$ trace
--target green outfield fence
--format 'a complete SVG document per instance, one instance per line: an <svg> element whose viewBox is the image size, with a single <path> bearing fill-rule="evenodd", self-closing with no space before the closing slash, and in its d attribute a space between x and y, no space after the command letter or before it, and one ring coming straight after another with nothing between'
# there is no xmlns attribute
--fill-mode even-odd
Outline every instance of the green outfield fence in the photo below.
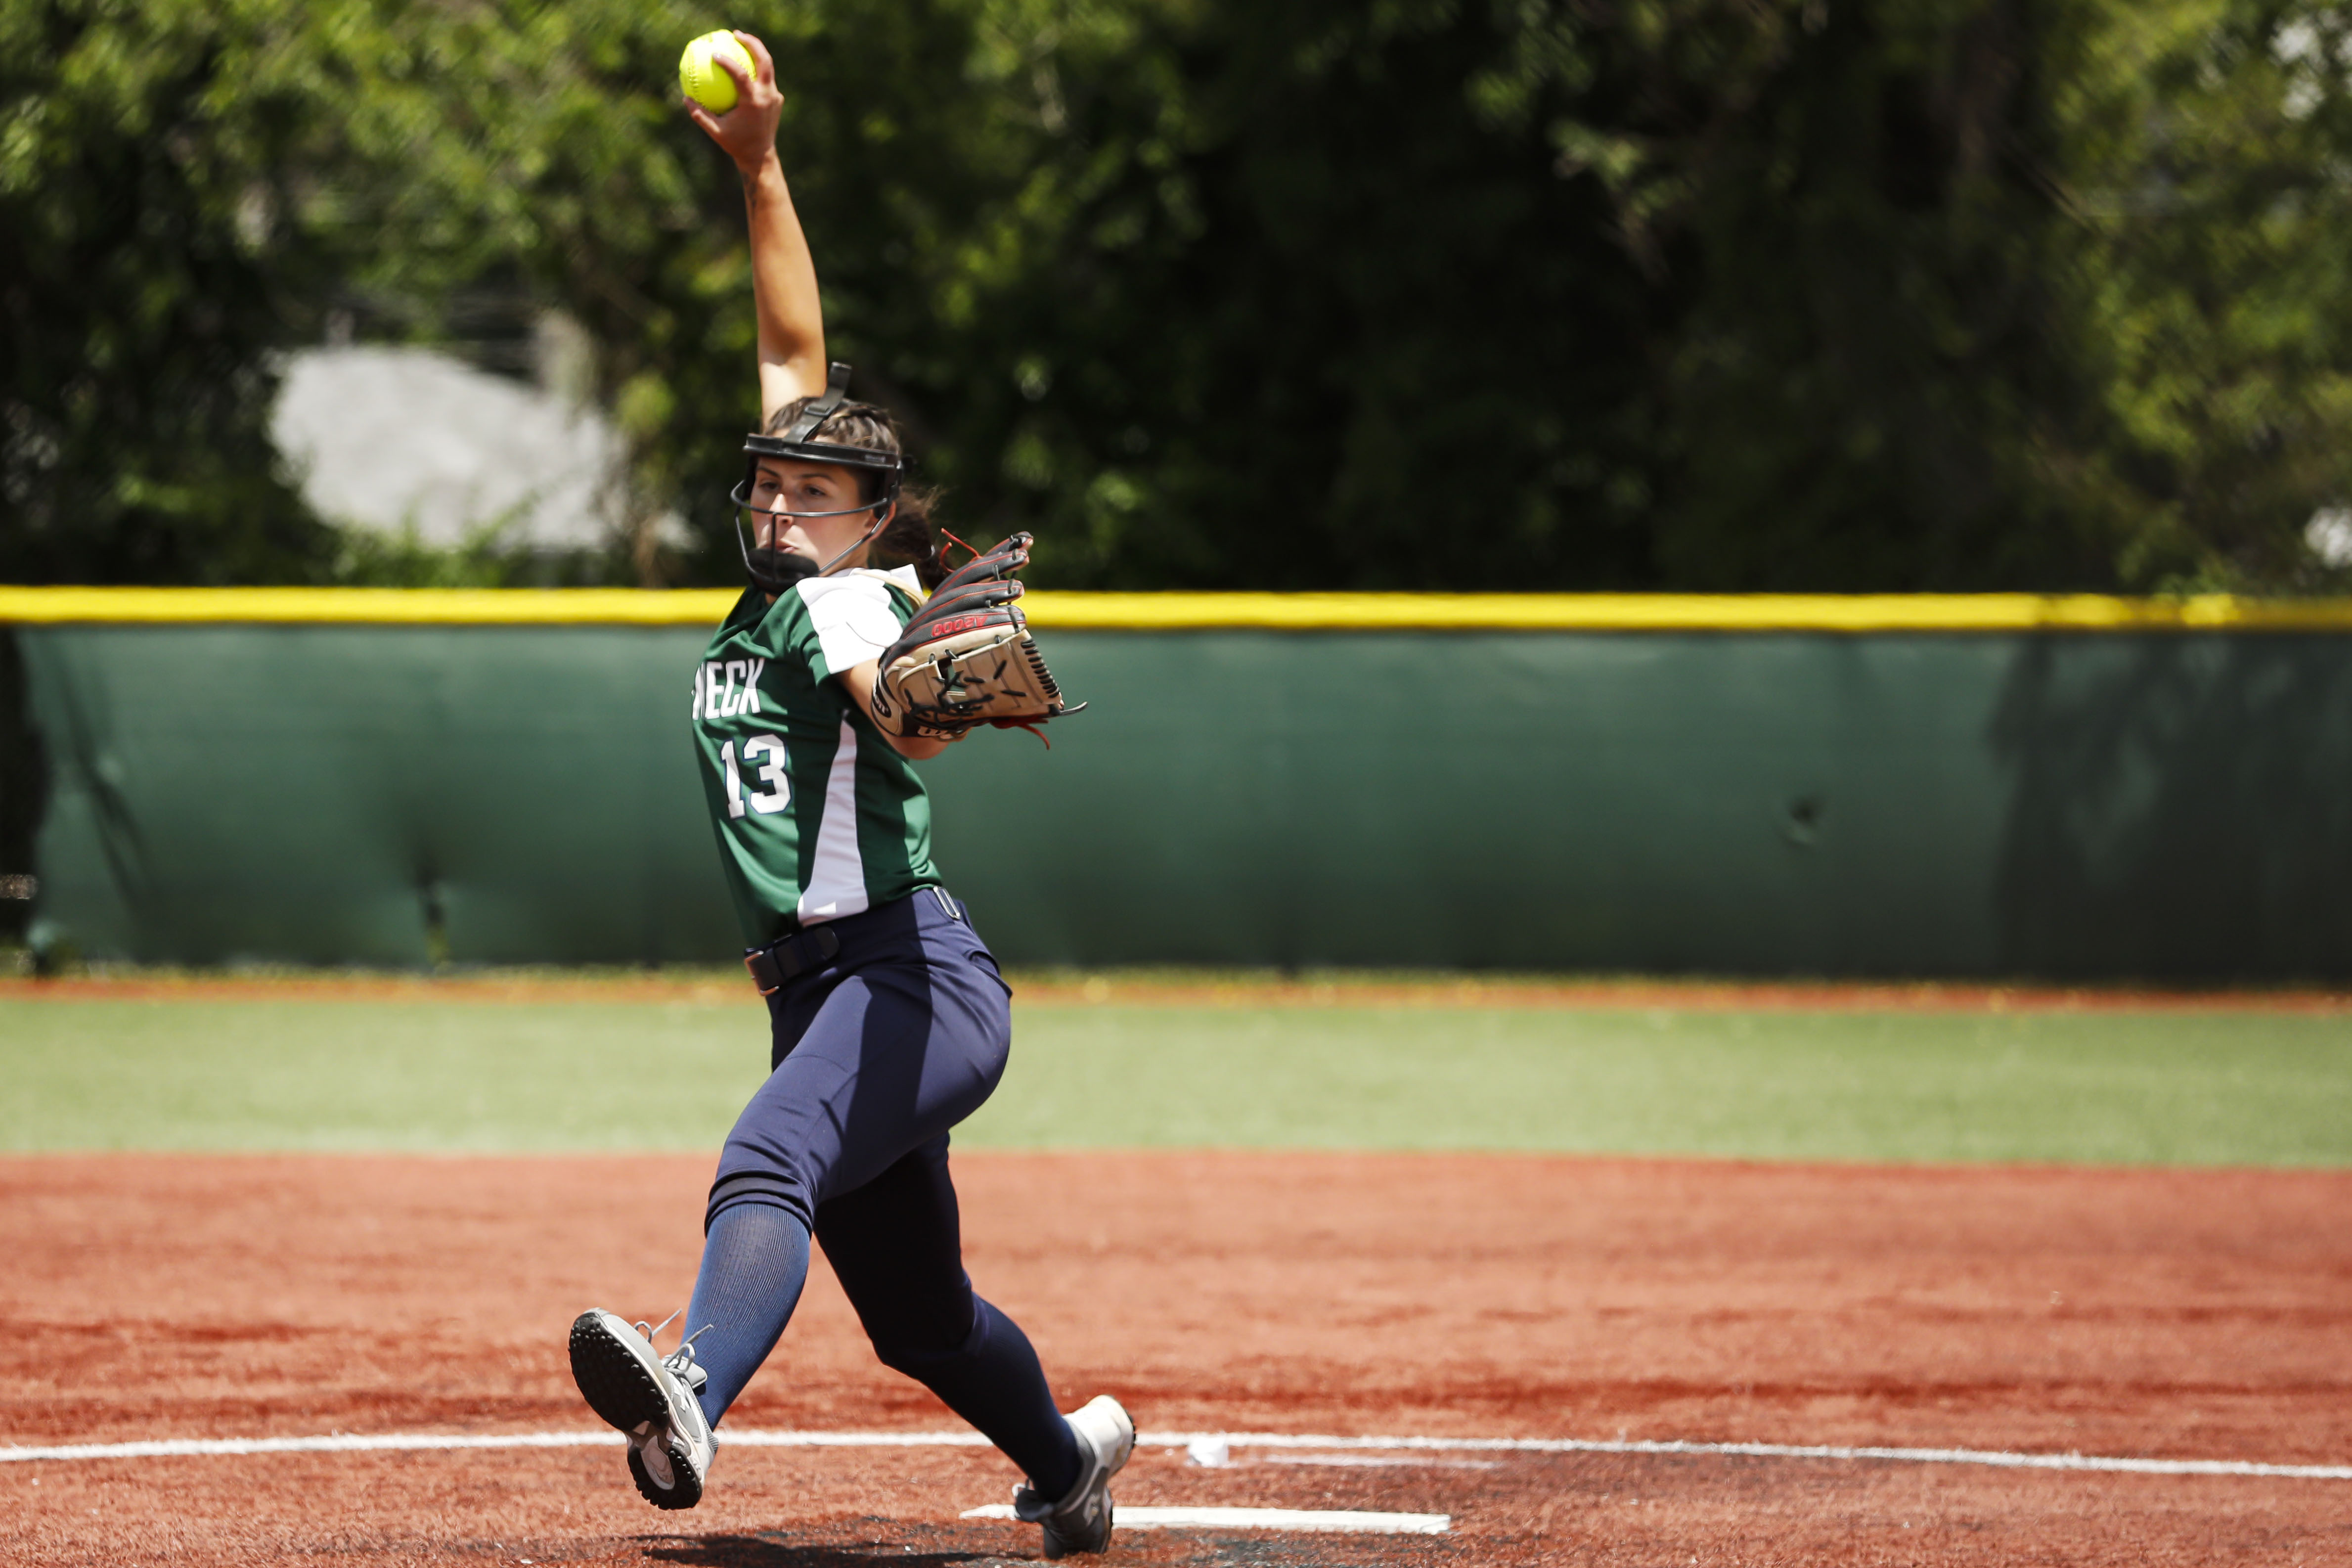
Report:
<svg viewBox="0 0 2352 1568"><path fill-rule="evenodd" d="M1066 687L1090 710L1054 727L1050 752L1022 733L985 734L931 764L941 865L1002 954L1017 963L1198 963L2266 982L2352 978L2352 603L2196 598L1037 595L1028 601ZM179 963L640 963L725 960L736 947L687 738L689 672L727 593L0 590L23 685L12 754L37 759L40 788L15 795L38 880L36 936L92 955Z"/></svg>

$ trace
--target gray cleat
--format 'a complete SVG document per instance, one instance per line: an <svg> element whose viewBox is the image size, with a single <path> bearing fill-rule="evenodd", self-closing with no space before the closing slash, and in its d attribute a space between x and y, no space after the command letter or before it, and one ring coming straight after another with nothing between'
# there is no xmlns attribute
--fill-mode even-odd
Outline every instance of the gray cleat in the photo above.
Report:
<svg viewBox="0 0 2352 1568"><path fill-rule="evenodd" d="M715 1450L715 1440L696 1396L709 1376L695 1362L690 1339L669 1357L659 1357L644 1325L632 1325L610 1311L590 1310L574 1321L570 1335L570 1355L575 1383L595 1414L629 1436L628 1467L641 1494L656 1507L670 1510L692 1509L701 1499L705 1479Z"/></svg>
<svg viewBox="0 0 2352 1568"><path fill-rule="evenodd" d="M1079 1476L1067 1495L1057 1500L1046 1500L1026 1485L1015 1489L1013 1505L1016 1519L1043 1524L1045 1558L1053 1560L1076 1553L1097 1553L1108 1550L1114 1524L1114 1510L1108 1484L1132 1456L1135 1436L1132 1421L1118 1402L1103 1394L1065 1418L1077 1441L1083 1461Z"/></svg>

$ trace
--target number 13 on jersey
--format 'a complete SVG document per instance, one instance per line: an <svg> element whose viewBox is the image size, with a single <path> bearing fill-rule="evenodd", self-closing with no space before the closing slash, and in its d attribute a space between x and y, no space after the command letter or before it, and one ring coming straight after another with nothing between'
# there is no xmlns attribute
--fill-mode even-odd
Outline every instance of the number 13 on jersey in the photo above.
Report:
<svg viewBox="0 0 2352 1568"><path fill-rule="evenodd" d="M732 739L722 743L719 753L730 818L741 818L748 809L764 815L783 811L791 801L785 747L781 737L769 733L751 735L742 742L742 761L740 765ZM743 787L742 767L756 767L758 780L771 787L746 793Z"/></svg>

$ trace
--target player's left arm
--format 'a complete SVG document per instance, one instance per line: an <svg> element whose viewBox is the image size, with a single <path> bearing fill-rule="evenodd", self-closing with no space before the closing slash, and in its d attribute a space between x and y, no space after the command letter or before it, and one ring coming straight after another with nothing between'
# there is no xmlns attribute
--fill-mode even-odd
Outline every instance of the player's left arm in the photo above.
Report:
<svg viewBox="0 0 2352 1568"><path fill-rule="evenodd" d="M740 31L734 34L752 58L756 70L749 79L726 55L714 55L714 62L737 80L738 103L723 116L688 100L688 113L735 162L745 189L758 331L758 362L763 422L783 405L824 391L828 369L817 277L811 252L793 205L775 142L783 99L776 84L772 57L760 38Z"/></svg>
<svg viewBox="0 0 2352 1568"><path fill-rule="evenodd" d="M879 658L868 659L839 673L837 677L868 721L900 754L911 761L920 761L936 756L955 742L951 740L898 736L874 719L871 694L879 668Z"/></svg>

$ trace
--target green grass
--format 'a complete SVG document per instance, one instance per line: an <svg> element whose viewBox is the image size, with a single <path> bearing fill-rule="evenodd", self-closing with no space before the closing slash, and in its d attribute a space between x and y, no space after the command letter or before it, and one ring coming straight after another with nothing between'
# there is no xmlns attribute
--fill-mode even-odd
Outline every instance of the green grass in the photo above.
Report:
<svg viewBox="0 0 2352 1568"><path fill-rule="evenodd" d="M1100 1005L1022 1007L1013 1067L996 1098L957 1135L967 1146L1182 1146L1538 1150L1819 1159L2352 1165L2352 1017L2271 1012L1842 1013ZM765 1066L764 1016L746 1002L287 1001L0 1001L0 1150L115 1149L526 1151L666 1148L711 1152Z"/></svg>

